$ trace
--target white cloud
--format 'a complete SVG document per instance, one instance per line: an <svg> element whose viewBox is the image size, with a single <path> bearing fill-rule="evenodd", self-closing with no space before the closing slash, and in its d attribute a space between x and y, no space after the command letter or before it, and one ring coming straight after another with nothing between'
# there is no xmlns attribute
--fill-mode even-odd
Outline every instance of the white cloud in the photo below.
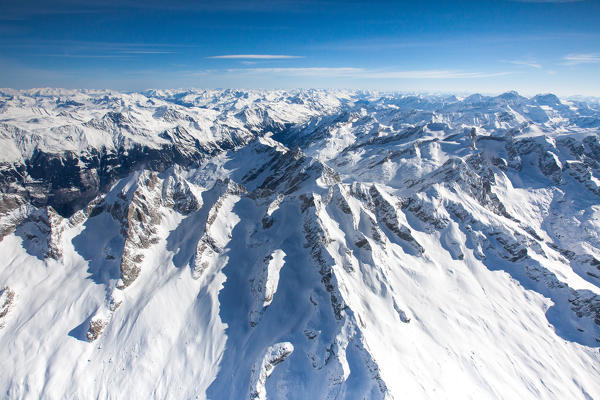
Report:
<svg viewBox="0 0 600 400"><path fill-rule="evenodd" d="M568 66L583 64L600 63L600 54L596 53L583 53L579 54L570 54L562 58L565 60L564 65L570 65Z"/></svg>
<svg viewBox="0 0 600 400"><path fill-rule="evenodd" d="M258 54L235 54L231 55L225 55L211 56L206 58L213 59L258 59L262 60L267 59L288 59L303 58L302 56L284 55L280 55Z"/></svg>
<svg viewBox="0 0 600 400"><path fill-rule="evenodd" d="M124 51L119 51L119 53L126 54L137 54L141 55L160 54L173 54L176 52L172 51L168 51L152 50L128 50Z"/></svg>
<svg viewBox="0 0 600 400"><path fill-rule="evenodd" d="M130 53L116 54L63 54L53 53L51 54L40 54L41 57L52 57L75 58L109 58L107 59L114 58L129 58L134 57Z"/></svg>
<svg viewBox="0 0 600 400"><path fill-rule="evenodd" d="M515 65L531 67L532 68L540 69L542 68L541 64L531 60L512 60L507 62Z"/></svg>
<svg viewBox="0 0 600 400"><path fill-rule="evenodd" d="M503 76L509 74L508 72L492 72L488 73L480 72L471 72L451 70L405 70L399 71L387 70L372 70L360 68L348 67L288 67L276 68L267 67L263 68L242 68L228 69L223 72L230 74L247 74L258 75L262 74L294 76L329 77L338 77L368 79L452 79L483 78Z"/></svg>
<svg viewBox="0 0 600 400"><path fill-rule="evenodd" d="M247 68L229 69L225 71L229 73L254 74L278 74L300 76L331 76L342 75L346 76L363 72L364 70L359 68L343 67L302 67L296 68L292 67L286 68L279 68L266 67L262 68Z"/></svg>

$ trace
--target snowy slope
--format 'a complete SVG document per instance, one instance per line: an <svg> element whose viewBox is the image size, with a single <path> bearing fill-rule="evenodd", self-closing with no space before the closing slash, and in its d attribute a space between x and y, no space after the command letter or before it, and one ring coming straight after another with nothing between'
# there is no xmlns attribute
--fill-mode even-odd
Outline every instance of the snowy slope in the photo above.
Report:
<svg viewBox="0 0 600 400"><path fill-rule="evenodd" d="M410 96L370 92L328 91L157 91L134 93L43 89L26 91L0 90L0 323L0 387L5 398L393 399L408 398L600 399L600 109L597 103L545 95L525 98L512 91L496 97Z"/></svg>

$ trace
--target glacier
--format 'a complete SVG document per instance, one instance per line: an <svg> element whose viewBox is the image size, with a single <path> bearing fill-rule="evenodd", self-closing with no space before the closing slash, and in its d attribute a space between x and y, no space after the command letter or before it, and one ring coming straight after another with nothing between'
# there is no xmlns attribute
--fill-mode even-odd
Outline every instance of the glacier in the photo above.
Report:
<svg viewBox="0 0 600 400"><path fill-rule="evenodd" d="M561 99L549 93L526 98L513 91L496 96L415 95L346 90L151 90L127 93L107 90L0 89L0 391L5 398L358 399L442 398L600 399L600 102L594 99Z"/></svg>

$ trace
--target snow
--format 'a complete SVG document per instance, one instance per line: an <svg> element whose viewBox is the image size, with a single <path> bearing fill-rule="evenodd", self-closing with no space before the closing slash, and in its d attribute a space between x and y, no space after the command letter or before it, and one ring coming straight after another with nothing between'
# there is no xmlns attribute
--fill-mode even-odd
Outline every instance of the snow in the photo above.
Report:
<svg viewBox="0 0 600 400"><path fill-rule="evenodd" d="M136 144L160 150L171 142L161 133L183 126L197 141L176 143L182 151L236 137L245 138L187 165L175 165L159 172L134 169L72 218L43 218L46 208L23 203L0 211L0 384L6 398L226 398L289 399L320 398L460 398L579 399L600 398L600 271L600 206L597 128L578 125L580 111L600 117L598 105L574 99L567 103L549 96L527 98L511 93L495 97L402 96L372 92L322 91L153 90L139 93L42 89L27 91L2 90L0 171L9 171L28 161L36 150L60 155L71 151L80 158L95 151L118 151L121 158ZM122 261L129 251L140 273L127 285L123 285ZM62 251L60 257L48 257L52 245Z"/></svg>
<svg viewBox="0 0 600 400"><path fill-rule="evenodd" d="M267 271L267 278L265 292L265 299L262 307L266 307L270 305L274 296L276 292L279 281L279 275L280 271L284 264L284 260L285 254L281 249L278 249L272 253L270 257L272 257L268 264Z"/></svg>
<svg viewBox="0 0 600 400"><path fill-rule="evenodd" d="M294 350L292 343L288 342L283 342L272 345L266 350L265 355L260 364L255 364L254 368L253 368L251 380L252 384L250 391L250 398L253 399L266 400L267 394L265 387L266 381L273 372L276 365L284 361Z"/></svg>

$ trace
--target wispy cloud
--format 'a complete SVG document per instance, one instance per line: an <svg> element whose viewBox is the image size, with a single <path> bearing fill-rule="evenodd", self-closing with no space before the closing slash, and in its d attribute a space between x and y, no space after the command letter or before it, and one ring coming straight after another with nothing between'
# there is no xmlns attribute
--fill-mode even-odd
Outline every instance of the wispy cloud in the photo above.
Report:
<svg viewBox="0 0 600 400"><path fill-rule="evenodd" d="M174 52L160 51L119 51L115 53L100 54L80 53L59 53L39 54L38 57L76 58L108 58L106 59L115 58L130 58L140 56L151 55L155 55L174 54Z"/></svg>
<svg viewBox="0 0 600 400"><path fill-rule="evenodd" d="M211 59L251 59L262 60L283 59L290 59L303 58L303 56L285 55L258 54L233 54L231 55L222 55L206 57L206 58Z"/></svg>
<svg viewBox="0 0 600 400"><path fill-rule="evenodd" d="M41 40L37 41L17 40L12 41L2 38L0 41L0 49L19 49L20 52L35 56L44 57L89 58L112 58L139 57L156 55L158 56L178 53L187 51L194 47L190 45L150 43L105 42L66 40Z"/></svg>
<svg viewBox="0 0 600 400"><path fill-rule="evenodd" d="M263 68L239 68L226 70L227 73L246 74L274 74L296 76L346 76L363 72L364 70L360 68L344 67L302 67L296 68L292 67L286 68L281 68L265 67Z"/></svg>
<svg viewBox="0 0 600 400"><path fill-rule="evenodd" d="M0 38L0 45L3 47L27 47L46 48L50 47L79 49L83 50L87 49L92 50L98 49L103 50L125 51L146 50L169 51L176 48L195 48L199 46L193 44L171 43L135 42L120 42L98 41L66 40L46 40L44 39L36 40Z"/></svg>
<svg viewBox="0 0 600 400"><path fill-rule="evenodd" d="M539 69L543 68L542 67L542 65L532 60L509 60L508 63L509 63L520 66L524 66Z"/></svg>
<svg viewBox="0 0 600 400"><path fill-rule="evenodd" d="M571 66L575 65L584 64L600 63L600 53L582 53L578 54L570 54L562 58L565 62L562 64Z"/></svg>
<svg viewBox="0 0 600 400"><path fill-rule="evenodd" d="M101 58L99 59L108 58L106 59L115 58L129 58L133 55L123 54L40 54L39 57L53 57L76 58Z"/></svg>
<svg viewBox="0 0 600 400"><path fill-rule="evenodd" d="M224 70L220 72L218 70L204 71L197 71L193 74L216 74L223 73L228 74L267 75L294 76L317 77L337 77L363 79L378 79L382 80L395 79L456 79L485 78L502 76L510 74L507 72L481 72L450 70L378 70L350 67L285 67L279 68L266 67L262 68L236 68Z"/></svg>
<svg viewBox="0 0 600 400"><path fill-rule="evenodd" d="M173 54L176 52L172 51L168 51L148 50L127 50L125 51L120 51L118 52L122 54L141 55L162 54Z"/></svg>

